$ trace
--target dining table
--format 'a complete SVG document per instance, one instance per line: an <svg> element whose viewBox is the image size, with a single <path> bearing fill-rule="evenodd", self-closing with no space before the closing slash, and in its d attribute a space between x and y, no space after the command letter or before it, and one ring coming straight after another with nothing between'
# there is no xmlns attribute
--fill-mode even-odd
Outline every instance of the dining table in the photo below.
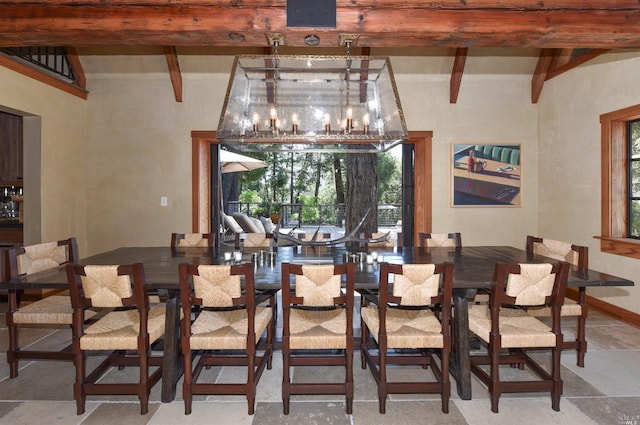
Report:
<svg viewBox="0 0 640 425"><path fill-rule="evenodd" d="M180 263L201 264L231 264L251 261L254 265L255 290L267 296L278 291L281 285L281 264L285 262L304 264L341 264L347 262L355 262L356 290L363 296L376 296L381 261L398 264L452 262L454 266L453 335L454 352L452 356L451 371L456 381L458 393L461 399L471 399L470 343L468 324L468 304L475 296L478 290L491 288L496 263L537 263L558 261L509 246L473 246L457 248L440 247L436 248L403 247L387 248L348 248L344 246L298 246L262 248L245 248L236 251L237 257L233 255L234 248L220 247L176 248L166 247L123 247L81 259L80 264L122 264L143 263L147 288L166 296L166 316L163 361L162 402L171 402L175 397L177 383L183 372L179 341L179 324L180 316L178 267ZM3 283L7 290L67 288L67 279L64 266L23 276ZM634 286L634 281L589 269L580 269L572 265L568 280L568 286L584 291L586 287L609 286Z"/></svg>

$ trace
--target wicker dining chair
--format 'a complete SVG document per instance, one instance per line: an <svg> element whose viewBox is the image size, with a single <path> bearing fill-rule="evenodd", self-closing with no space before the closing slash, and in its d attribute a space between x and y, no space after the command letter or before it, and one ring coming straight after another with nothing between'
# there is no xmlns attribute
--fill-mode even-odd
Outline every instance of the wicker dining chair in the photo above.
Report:
<svg viewBox="0 0 640 425"><path fill-rule="evenodd" d="M11 290L8 294L8 310L6 314L6 321L9 338L9 345L6 358L10 368L10 378L18 377L20 360L73 360L73 354L69 346L62 350L52 351L20 348L19 328L25 326L46 326L57 325L70 327L72 323L72 308L68 294L60 295L52 295L30 303L21 303L21 291ZM59 267L62 265L76 261L78 257L77 243L75 237L62 240L31 245L19 248L13 248L5 251L6 259L7 277L13 278ZM86 313L87 320L96 313L88 309Z"/></svg>
<svg viewBox="0 0 640 425"><path fill-rule="evenodd" d="M549 391L551 395L553 410L559 411L560 400L563 390L563 384L560 373L561 368L560 357L563 346L563 337L561 328L560 315L566 289L569 266L565 261L556 263L522 264L497 263L488 304L473 304L469 306L469 330L487 345L488 354L471 355L471 370L488 388L490 395L492 412L497 413L500 396L504 393ZM522 365L523 370L526 366L534 377L517 380L506 380L501 378L500 365ZM552 312L552 322L550 326L529 314L521 307L538 306L548 306ZM550 371L546 370L529 352L540 349L551 351L551 362ZM481 365L489 365L489 372L482 368Z"/></svg>
<svg viewBox="0 0 640 425"><path fill-rule="evenodd" d="M256 395L256 387L265 367L271 370L275 329L275 292L266 299L256 299L252 265L248 263L237 265L192 265L184 263L179 265L180 289L183 318L181 322L181 344L184 362L183 398L185 405L185 414L191 414L193 395L246 395L248 406L248 414L253 415ZM245 366L247 370L245 382L225 383L207 382L200 375L204 368L219 365ZM266 345L261 355L257 354L260 338L266 331Z"/></svg>
<svg viewBox="0 0 640 425"><path fill-rule="evenodd" d="M214 243L214 235L211 233L172 233L171 238L170 246L173 248L194 247L212 247Z"/></svg>
<svg viewBox="0 0 640 425"><path fill-rule="evenodd" d="M452 345L452 340L450 320L451 316L453 277L453 263L431 264L416 264L394 265L384 262L380 265L380 283L377 297L364 296L361 311L362 330L361 347L361 360L363 370L368 365L377 384L380 413L385 413L387 394L426 393L437 393L441 395L443 413L448 413L451 390L451 383L449 377L449 361ZM387 365L417 365L431 369L434 381L424 379L408 381L388 380L388 373L392 370Z"/></svg>
<svg viewBox="0 0 640 425"><path fill-rule="evenodd" d="M425 248L436 247L445 247L462 248L461 233L458 232L454 233L426 233L422 232L418 234L419 238L419 247Z"/></svg>
<svg viewBox="0 0 640 425"><path fill-rule="evenodd" d="M354 339L353 332L353 318L355 278L353 263L338 265L303 265L284 262L282 266L282 295L283 325L282 346L283 368L282 394L284 415L289 414L290 397L294 395L311 394L343 394L346 398L346 412L351 415L354 395L353 368ZM345 371L345 379L341 382L291 382L291 366L342 366ZM344 291L341 286L344 277L346 284Z"/></svg>
<svg viewBox="0 0 640 425"><path fill-rule="evenodd" d="M76 377L73 389L78 415L84 414L87 395L137 395L141 406L141 414L147 414L150 390L162 377L162 356L152 356L151 345L164 336L166 307L162 304L150 306L147 292L143 264L138 263L130 265L67 265L67 276L71 301L73 308L73 348ZM137 366L139 370L138 379L134 382L109 383L101 380L116 367L120 369L129 366ZM87 374L86 358L88 352L97 353L107 353L106 357L94 370ZM88 326L84 323L83 316L89 307L106 311L95 323Z"/></svg>
<svg viewBox="0 0 640 425"><path fill-rule="evenodd" d="M562 261L566 261L584 271L588 269L588 247L573 244L565 242L532 236L527 236L526 247L527 253L536 254ZM565 299L561 311L561 317L576 317L577 321L576 336L574 340L568 341L564 341L564 349L575 349L577 357L577 365L584 368L585 356L587 351L586 328L586 319L588 315L588 308L586 302L586 288L581 286L578 290L577 301L567 297ZM527 309L530 314L536 317L549 317L551 314L551 309L544 307L532 307Z"/></svg>

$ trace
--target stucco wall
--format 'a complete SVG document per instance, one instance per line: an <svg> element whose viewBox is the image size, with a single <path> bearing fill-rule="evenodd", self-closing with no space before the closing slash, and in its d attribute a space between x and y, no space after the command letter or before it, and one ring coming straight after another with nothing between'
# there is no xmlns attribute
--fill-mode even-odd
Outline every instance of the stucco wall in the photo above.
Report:
<svg viewBox="0 0 640 425"><path fill-rule="evenodd" d="M230 57L189 57L183 69L212 69L210 73L183 73L183 103L175 103L163 56L138 57L139 72L94 74L88 75L91 131L87 148L92 167L88 168L88 221L92 236L90 244L92 250L99 251L122 245L163 245L171 231L188 231L190 227L190 130L212 130L216 128L232 62ZM488 244L524 246L525 235L536 230L537 195L536 108L529 100L529 77L524 75L467 75L463 80L460 97L457 104L449 104L449 75L421 74L415 70L426 68L424 62L435 59L393 57L393 66L404 71L396 79L409 130L433 130L434 186L433 231L462 231L466 245ZM451 186L450 163L452 143L521 143L523 151L523 206L519 208L451 208ZM169 206L160 208L160 196L168 196ZM111 63L132 59L117 57L109 59ZM122 69L131 69L123 62Z"/></svg>
<svg viewBox="0 0 640 425"><path fill-rule="evenodd" d="M73 236L78 237L80 255L88 255L85 171L85 145L87 138L87 102L79 98L4 68L0 66L0 105L11 110L36 116L28 119L28 125L33 125L39 116L41 129L40 150L40 178L34 173L29 173L34 164L26 164L34 158L25 155L25 202L26 220L32 217L29 208L40 203L41 233L36 235L31 231L39 226L25 225L25 243L32 243L61 239ZM35 147L29 144L37 142L31 139L25 139L25 154ZM34 199L35 193L40 190L40 199Z"/></svg>
<svg viewBox="0 0 640 425"><path fill-rule="evenodd" d="M601 253L599 241L593 237L600 234L601 218L600 208L601 204L600 153L601 142L599 118L602 114L640 103L640 52L607 54L546 82L539 103L539 232L539 236L570 241L574 243L589 246L589 260L591 268L628 278L640 285L640 264L638 260L616 255ZM589 289L587 293L635 312L640 312L640 286L629 288Z"/></svg>
<svg viewBox="0 0 640 425"><path fill-rule="evenodd" d="M409 130L433 130L433 231L461 231L465 245L508 245L523 247L528 233L590 245L591 267L637 280L637 260L601 254L593 237L600 229L599 114L637 103L640 98L639 54L609 54L546 82L539 104L531 104L531 74L486 73L478 72L464 74L457 104L449 104L449 72L424 73L429 60L441 62L442 58L393 57L392 62ZM42 241L77 235L83 256L121 246L165 245L172 231L189 231L191 227L191 131L216 129L232 63L231 57L180 56L183 82L183 103L176 103L163 54L134 57L84 57L82 61L107 61L110 72L87 74L89 97L87 102L0 67L0 105L42 116ZM522 144L522 208L451 208L451 145L455 143ZM614 289L589 292L637 313L640 289ZM160 196L168 197L168 206L160 207Z"/></svg>
<svg viewBox="0 0 640 425"><path fill-rule="evenodd" d="M464 75L457 104L449 103L449 75L396 74L398 89L409 130L433 130L432 154L433 158L433 232L462 232L463 245L508 245L524 248L527 233L534 232L537 226L537 117L536 106L530 103L530 78L523 75ZM451 186L451 151L453 144L521 144L522 154L522 207L452 207Z"/></svg>

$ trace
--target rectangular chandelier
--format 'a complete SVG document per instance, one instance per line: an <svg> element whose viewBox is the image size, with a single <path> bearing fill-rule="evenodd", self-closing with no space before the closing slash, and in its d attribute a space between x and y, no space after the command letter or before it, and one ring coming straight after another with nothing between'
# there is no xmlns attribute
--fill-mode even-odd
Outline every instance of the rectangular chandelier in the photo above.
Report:
<svg viewBox="0 0 640 425"><path fill-rule="evenodd" d="M243 151L259 151L384 152L409 138L389 59L385 57L353 56L293 56L264 55L260 56L236 56L216 135L222 143Z"/></svg>

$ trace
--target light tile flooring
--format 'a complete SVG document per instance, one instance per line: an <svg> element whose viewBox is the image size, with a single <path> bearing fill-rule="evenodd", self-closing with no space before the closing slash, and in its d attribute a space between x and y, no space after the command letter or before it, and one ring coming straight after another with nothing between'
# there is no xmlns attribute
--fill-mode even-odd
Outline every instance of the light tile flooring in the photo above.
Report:
<svg viewBox="0 0 640 425"><path fill-rule="evenodd" d="M0 329L0 424L194 424L209 423L232 424L346 424L471 424L579 424L640 425L640 330L626 325L595 312L590 312L587 333L589 345L585 369L575 366L575 353L568 351L562 355L564 388L560 412L553 412L548 394L504 395L500 401L500 414L491 413L486 389L474 378L472 401L460 400L454 390L449 414L442 414L438 396L394 395L389 397L386 415L379 414L375 384L368 370L360 369L359 356L355 364L355 401L352 415L346 415L343 398L335 396L300 396L292 398L290 415L283 417L280 390L282 362L278 351L275 356L273 369L265 371L259 385L255 415L249 417L245 399L241 397L200 396L194 400L193 413L186 417L179 387L176 399L173 403L161 403L159 384L153 390L149 414L139 415L139 405L135 397L93 396L88 399L86 413L77 417L72 392L74 370L71 363L38 361L23 364L17 379L9 379L6 361L7 331L3 325ZM69 329L58 330L26 329L22 334L22 341L52 347L61 346L69 342ZM293 371L297 378L335 376L335 368L307 368ZM227 368L209 371L212 379L229 380L243 373L236 368ZM419 376L421 369L396 371L405 376ZM573 336L572 320L567 322L565 332L567 336Z"/></svg>

